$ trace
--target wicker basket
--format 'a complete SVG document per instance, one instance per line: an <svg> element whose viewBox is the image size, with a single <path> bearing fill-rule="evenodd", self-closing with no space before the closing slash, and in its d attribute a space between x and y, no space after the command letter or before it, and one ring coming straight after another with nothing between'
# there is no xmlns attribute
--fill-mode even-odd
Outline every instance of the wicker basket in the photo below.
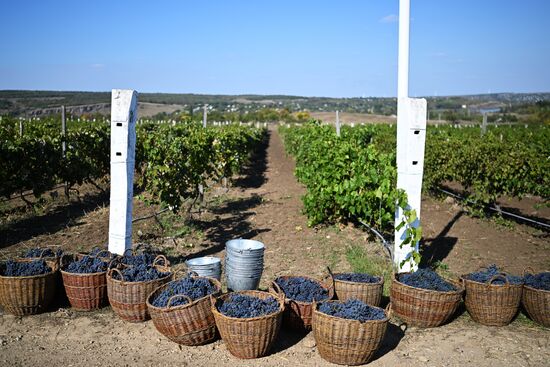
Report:
<svg viewBox="0 0 550 367"><path fill-rule="evenodd" d="M466 289L465 302L466 308L473 320L484 325L491 326L504 326L509 324L518 311L522 296L523 284L518 285L510 284L505 274L503 273L495 276L486 283L481 283L467 279L464 274L461 278ZM493 285L492 282L499 278L504 279L506 283L503 285Z"/></svg>
<svg viewBox="0 0 550 367"><path fill-rule="evenodd" d="M522 295L522 303L524 308L532 320L546 327L550 327L550 291L531 287L524 284ZM524 272L524 277L528 272L532 274L534 273L533 268L527 268Z"/></svg>
<svg viewBox="0 0 550 367"><path fill-rule="evenodd" d="M322 358L332 363L344 365L359 365L367 363L373 356L380 346L384 337L387 327L389 319L387 312L385 318L381 320L371 320L364 322L336 317L317 311L318 304L315 304L313 310L313 317L312 328L318 351Z"/></svg>
<svg viewBox="0 0 550 367"><path fill-rule="evenodd" d="M447 321L456 311L462 299L462 295L464 291L463 287L451 281L457 289L456 291L449 291L449 292L430 290L414 287L405 284L398 281L394 273L392 277L392 282L390 292L390 296L393 312L400 318L410 326L425 327L436 327L441 325Z"/></svg>
<svg viewBox="0 0 550 367"><path fill-rule="evenodd" d="M117 268L109 269L107 273L107 285L108 299L114 311L121 319L131 322L141 322L150 318L147 306L147 298L155 289L172 280L173 276L169 267L165 266L155 265L160 272L170 272L170 274L162 278L149 281L135 282L130 282L122 280L117 280L112 277L112 272L118 272L121 279L123 279L122 272ZM158 263L156 258L153 264Z"/></svg>
<svg viewBox="0 0 550 367"><path fill-rule="evenodd" d="M61 270L63 280L63 284L68 298L72 308L81 311L88 311L101 308L106 305L108 300L107 295L107 288L106 271L95 273L72 273Z"/></svg>
<svg viewBox="0 0 550 367"><path fill-rule="evenodd" d="M170 306L172 300L177 298L187 296L177 295L173 296L168 300L167 307L163 308L153 306L152 301L171 283L167 283L156 289L147 299L147 306L156 329L162 334L174 342L184 345L195 346L208 343L216 339L216 326L214 316L211 310L211 298L208 296L193 301L189 299L189 303L177 306ZM205 277L217 288L216 292L211 295L215 297L221 295L221 284L217 279Z"/></svg>
<svg viewBox="0 0 550 367"><path fill-rule="evenodd" d="M269 289L270 292L279 296L279 297L284 298L285 306L283 321L283 325L288 328L299 331L307 331L311 330L313 302L304 302L292 300L287 298L276 282L277 279L286 279L298 276L280 276L274 281L272 283ZM334 295L334 288L329 286L322 282L306 276L299 276L305 278L306 278L318 283L328 291L328 298L325 300L331 300Z"/></svg>
<svg viewBox="0 0 550 367"><path fill-rule="evenodd" d="M27 261L40 260L44 260L48 262L48 263L53 262L57 263L60 261L61 257L56 255L54 256L44 256L44 252L49 249L53 251L53 249L51 248L43 248L41 253L40 256L36 257L19 257L15 260L18 261Z"/></svg>
<svg viewBox="0 0 550 367"><path fill-rule="evenodd" d="M379 306L382 298L384 282L384 277L379 276L380 280L375 283L358 282L339 280L334 277L340 274L337 273L332 275L332 279L334 286L334 291L335 295L338 300L346 301L352 299L357 299L369 305L375 306Z"/></svg>
<svg viewBox="0 0 550 367"><path fill-rule="evenodd" d="M253 318L237 318L226 316L219 312L217 308L218 300L227 298L232 294L240 294L264 299L275 296L267 292L249 290L236 292L223 295L216 299L212 299L212 305L211 309L216 321L216 325L220 333L221 337L230 353L238 358L245 359L259 358L267 354L274 342L279 332L282 320L284 305L284 300L276 295L275 297L279 302L279 310L271 314Z"/></svg>
<svg viewBox="0 0 550 367"><path fill-rule="evenodd" d="M524 285L522 296L522 304L528 314L532 320L546 327L550 327L550 291L538 289Z"/></svg>
<svg viewBox="0 0 550 367"><path fill-rule="evenodd" d="M48 273L34 276L12 277L0 275L0 303L6 312L18 316L22 316L34 314L42 312L48 307L54 298L58 282L58 268L57 261L45 261L53 270ZM29 262L33 260L25 259L23 260L16 260L22 262Z"/></svg>

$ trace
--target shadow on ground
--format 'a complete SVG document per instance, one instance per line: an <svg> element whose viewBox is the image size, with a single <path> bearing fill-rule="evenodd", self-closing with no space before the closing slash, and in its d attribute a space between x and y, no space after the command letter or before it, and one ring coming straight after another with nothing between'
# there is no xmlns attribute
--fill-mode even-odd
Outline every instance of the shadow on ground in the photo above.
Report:
<svg viewBox="0 0 550 367"><path fill-rule="evenodd" d="M379 348L374 355L372 361L376 360L380 358L394 350L398 345L401 340L404 336L404 331L398 326L388 322L386 333Z"/></svg>
<svg viewBox="0 0 550 367"><path fill-rule="evenodd" d="M77 219L98 208L109 204L109 192L100 192L92 194L87 194L79 201L72 201L66 205L61 205L43 215L36 216L32 216L7 224L4 228L0 229L0 249L5 248L40 235L54 233L67 227L71 227L80 225Z"/></svg>
<svg viewBox="0 0 550 367"><path fill-rule="evenodd" d="M251 156L250 163L242 170L242 175L233 182L233 186L244 189L249 188L260 188L266 181L265 173L267 168L267 150L269 145L271 132L267 131L261 142Z"/></svg>
<svg viewBox="0 0 550 367"><path fill-rule="evenodd" d="M232 239L239 238L249 239L254 237L261 233L272 231L268 228L256 228L250 219L256 214L253 209L263 204L263 199L262 195L254 194L251 196L227 201L217 207L210 209L210 212L216 217L212 220L203 220L199 218L192 220L193 227L203 231L205 243L213 244L203 248L192 254L169 257L170 262L174 264L180 263L188 259L216 254L223 250L227 241ZM263 185L266 179L265 174L267 167L267 149L269 145L269 134L265 138L256 150L251 158L250 162L244 169L241 176L234 182L234 186L244 189L249 188L257 188Z"/></svg>
<svg viewBox="0 0 550 367"><path fill-rule="evenodd" d="M424 239L421 244L421 252L422 258L420 267L430 267L435 264L444 260L450 253L458 241L458 238L446 236L447 235L455 223L465 214L462 210L453 217L436 237Z"/></svg>
<svg viewBox="0 0 550 367"><path fill-rule="evenodd" d="M300 332L292 330L288 330L282 327L269 354L275 354L283 351L290 348L300 342L303 338L307 336L308 332Z"/></svg>

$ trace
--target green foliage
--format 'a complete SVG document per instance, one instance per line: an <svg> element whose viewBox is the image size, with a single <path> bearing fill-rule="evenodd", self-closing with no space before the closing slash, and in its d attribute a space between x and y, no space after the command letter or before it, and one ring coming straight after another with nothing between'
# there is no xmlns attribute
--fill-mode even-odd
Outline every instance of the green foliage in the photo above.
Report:
<svg viewBox="0 0 550 367"><path fill-rule="evenodd" d="M199 124L145 124L137 126L136 168L140 173L139 182L153 197L152 202L170 206L174 210L179 210L184 199L195 196L201 183L206 188L208 183L225 177L229 178L240 169L256 145L264 137L264 131L248 127L233 125L203 129ZM23 136L19 135L18 121L4 117L0 124L0 195L6 197L30 189L37 198L58 183L65 182L72 186L104 177L110 171L110 127L107 123L75 122L68 123L66 142L67 146L66 156L62 156L61 147L62 137L59 119L25 121Z"/></svg>
<svg viewBox="0 0 550 367"><path fill-rule="evenodd" d="M395 158L394 153L381 153L373 144L369 144L371 137L371 131L364 129L342 129L342 135L338 139L332 127L310 123L303 127L281 128L287 152L296 158L296 178L309 189L303 199L305 212L308 216L310 226L325 222L334 223L358 218L371 224L380 231L389 230L394 218L396 202L404 197L404 193L395 189L397 175L394 164Z"/></svg>
<svg viewBox="0 0 550 367"><path fill-rule="evenodd" d="M0 196L9 197L13 194L32 189L34 195L38 197L59 182L66 182L71 186L96 179L102 177L109 172L109 149L110 145L109 126L105 124L71 123L67 129L67 149L65 157L62 156L61 147L62 143L61 124L59 120L49 119L38 121L25 121L23 136L19 135L19 122L5 117L0 124L0 180L2 184L0 188Z"/></svg>
<svg viewBox="0 0 550 367"><path fill-rule="evenodd" d="M550 128L543 126L532 126L527 129L523 127L493 127L482 137L478 128L468 128L456 129L448 127L429 128L426 143L426 151L424 171L424 188L435 189L445 182L452 181L461 184L467 197L480 205L493 204L500 196L522 197L528 194L541 196L547 200L550 196L550 144Z"/></svg>
<svg viewBox="0 0 550 367"><path fill-rule="evenodd" d="M280 129L284 139L287 152L296 158L296 176L307 188L307 193L303 196L304 210L308 217L308 225L314 225L325 222L332 223L359 220L363 221L382 232L392 232L395 214L396 203L403 209L404 219L399 228L405 227L405 239L401 246L408 245L412 248L412 256L406 260L420 262L420 255L416 250L416 244L420 239L422 234L421 229L416 222L416 212L408 207L405 191L396 188L397 174L395 166L395 154L380 152L374 142L374 128L356 129L344 128L341 132L341 136L337 137L333 128L329 126L320 126L318 122L312 121L305 126Z"/></svg>
<svg viewBox="0 0 550 367"><path fill-rule="evenodd" d="M205 129L199 124L179 124L174 126L163 124L140 125L138 132L138 143L136 157L136 166L141 172L139 183L153 196L152 202L168 206L175 211L180 210L184 200L197 196L199 184L206 188L209 182L218 181L223 177L229 178L241 168L248 158L250 153L263 137L264 131L245 126L231 125L220 127L209 127Z"/></svg>

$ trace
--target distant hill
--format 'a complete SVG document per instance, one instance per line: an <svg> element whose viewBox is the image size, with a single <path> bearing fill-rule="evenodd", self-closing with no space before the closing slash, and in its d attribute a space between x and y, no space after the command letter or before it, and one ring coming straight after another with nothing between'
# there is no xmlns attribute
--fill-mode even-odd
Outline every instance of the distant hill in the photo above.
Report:
<svg viewBox="0 0 550 367"><path fill-rule="evenodd" d="M306 110L313 112L331 112L337 110L353 113L366 113L384 115L391 115L396 113L396 99L375 97L355 98L306 97L296 96L274 95L213 95L191 94L157 93L140 93L139 101L144 103L141 108L145 111L170 113L179 110L183 111L200 110L204 104L208 104L211 109L223 112L237 112L244 113L265 108L287 109L292 112ZM0 93L0 114L11 114L17 116L25 115L29 116L56 113L61 105L79 107L70 109L73 113L108 113L110 101L110 92L47 91L3 90ZM524 104L529 104L543 100L550 101L550 93L498 93L496 94L487 94L460 96L427 97L429 109L433 111L444 110L460 110L464 105L475 111L481 108L501 108ZM164 107L158 105L169 105Z"/></svg>

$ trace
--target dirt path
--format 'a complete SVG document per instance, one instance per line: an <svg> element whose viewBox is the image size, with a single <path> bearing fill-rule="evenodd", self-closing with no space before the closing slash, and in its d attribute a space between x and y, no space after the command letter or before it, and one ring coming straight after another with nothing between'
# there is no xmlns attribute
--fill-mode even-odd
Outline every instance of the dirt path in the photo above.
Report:
<svg viewBox="0 0 550 367"><path fill-rule="evenodd" d="M339 270L350 270L345 254L349 245L363 246L372 254L381 252L379 245L366 242L367 233L352 227L307 228L307 219L300 213L302 206L300 199L305 190L293 178L294 163L285 154L279 135L273 130L267 148L259 153L245 175L236 180L230 192L213 193L215 202L205 214L197 218L193 232L178 238L157 234L154 221L139 222L135 229L135 237L148 238L158 246L164 246L175 263L188 256L211 254L223 256L223 244L228 239L238 237L259 239L266 244L265 267L261 288L265 288L275 276L283 274L302 274L320 277L325 275L327 265ZM23 318L0 314L0 366L43 366L45 362L50 365L81 366L210 366L329 366L317 353L312 335L303 336L283 331L279 337L271 356L251 361L239 361L228 353L222 341L199 347L182 347L169 341L156 331L151 321L138 324L126 323L117 318L109 308L94 313L80 313L62 308L52 312ZM409 329L404 332L394 324L390 325L382 347L369 366L547 366L550 359L550 331L519 320L506 327L498 328L484 327L473 322L466 313L449 324L435 329ZM426 236L442 243L456 237L443 259L455 272L477 268L475 257L467 251L467 244L475 245L474 237L482 233L490 239L502 240L516 235L487 224L461 215L455 220L456 210L450 205L433 201L423 202L424 219L427 224ZM106 236L109 209L101 207L80 217L77 224L49 234L38 235L10 247L14 252L22 245L62 244L64 248L73 249L77 246L87 248L103 243ZM527 243L521 255L531 261L537 257L533 243ZM497 251L492 259L510 258L507 246L503 251ZM149 209L136 202L137 213L146 213ZM545 245L544 238L537 243ZM536 266L544 266L544 260ZM477 251L485 251L482 246Z"/></svg>

